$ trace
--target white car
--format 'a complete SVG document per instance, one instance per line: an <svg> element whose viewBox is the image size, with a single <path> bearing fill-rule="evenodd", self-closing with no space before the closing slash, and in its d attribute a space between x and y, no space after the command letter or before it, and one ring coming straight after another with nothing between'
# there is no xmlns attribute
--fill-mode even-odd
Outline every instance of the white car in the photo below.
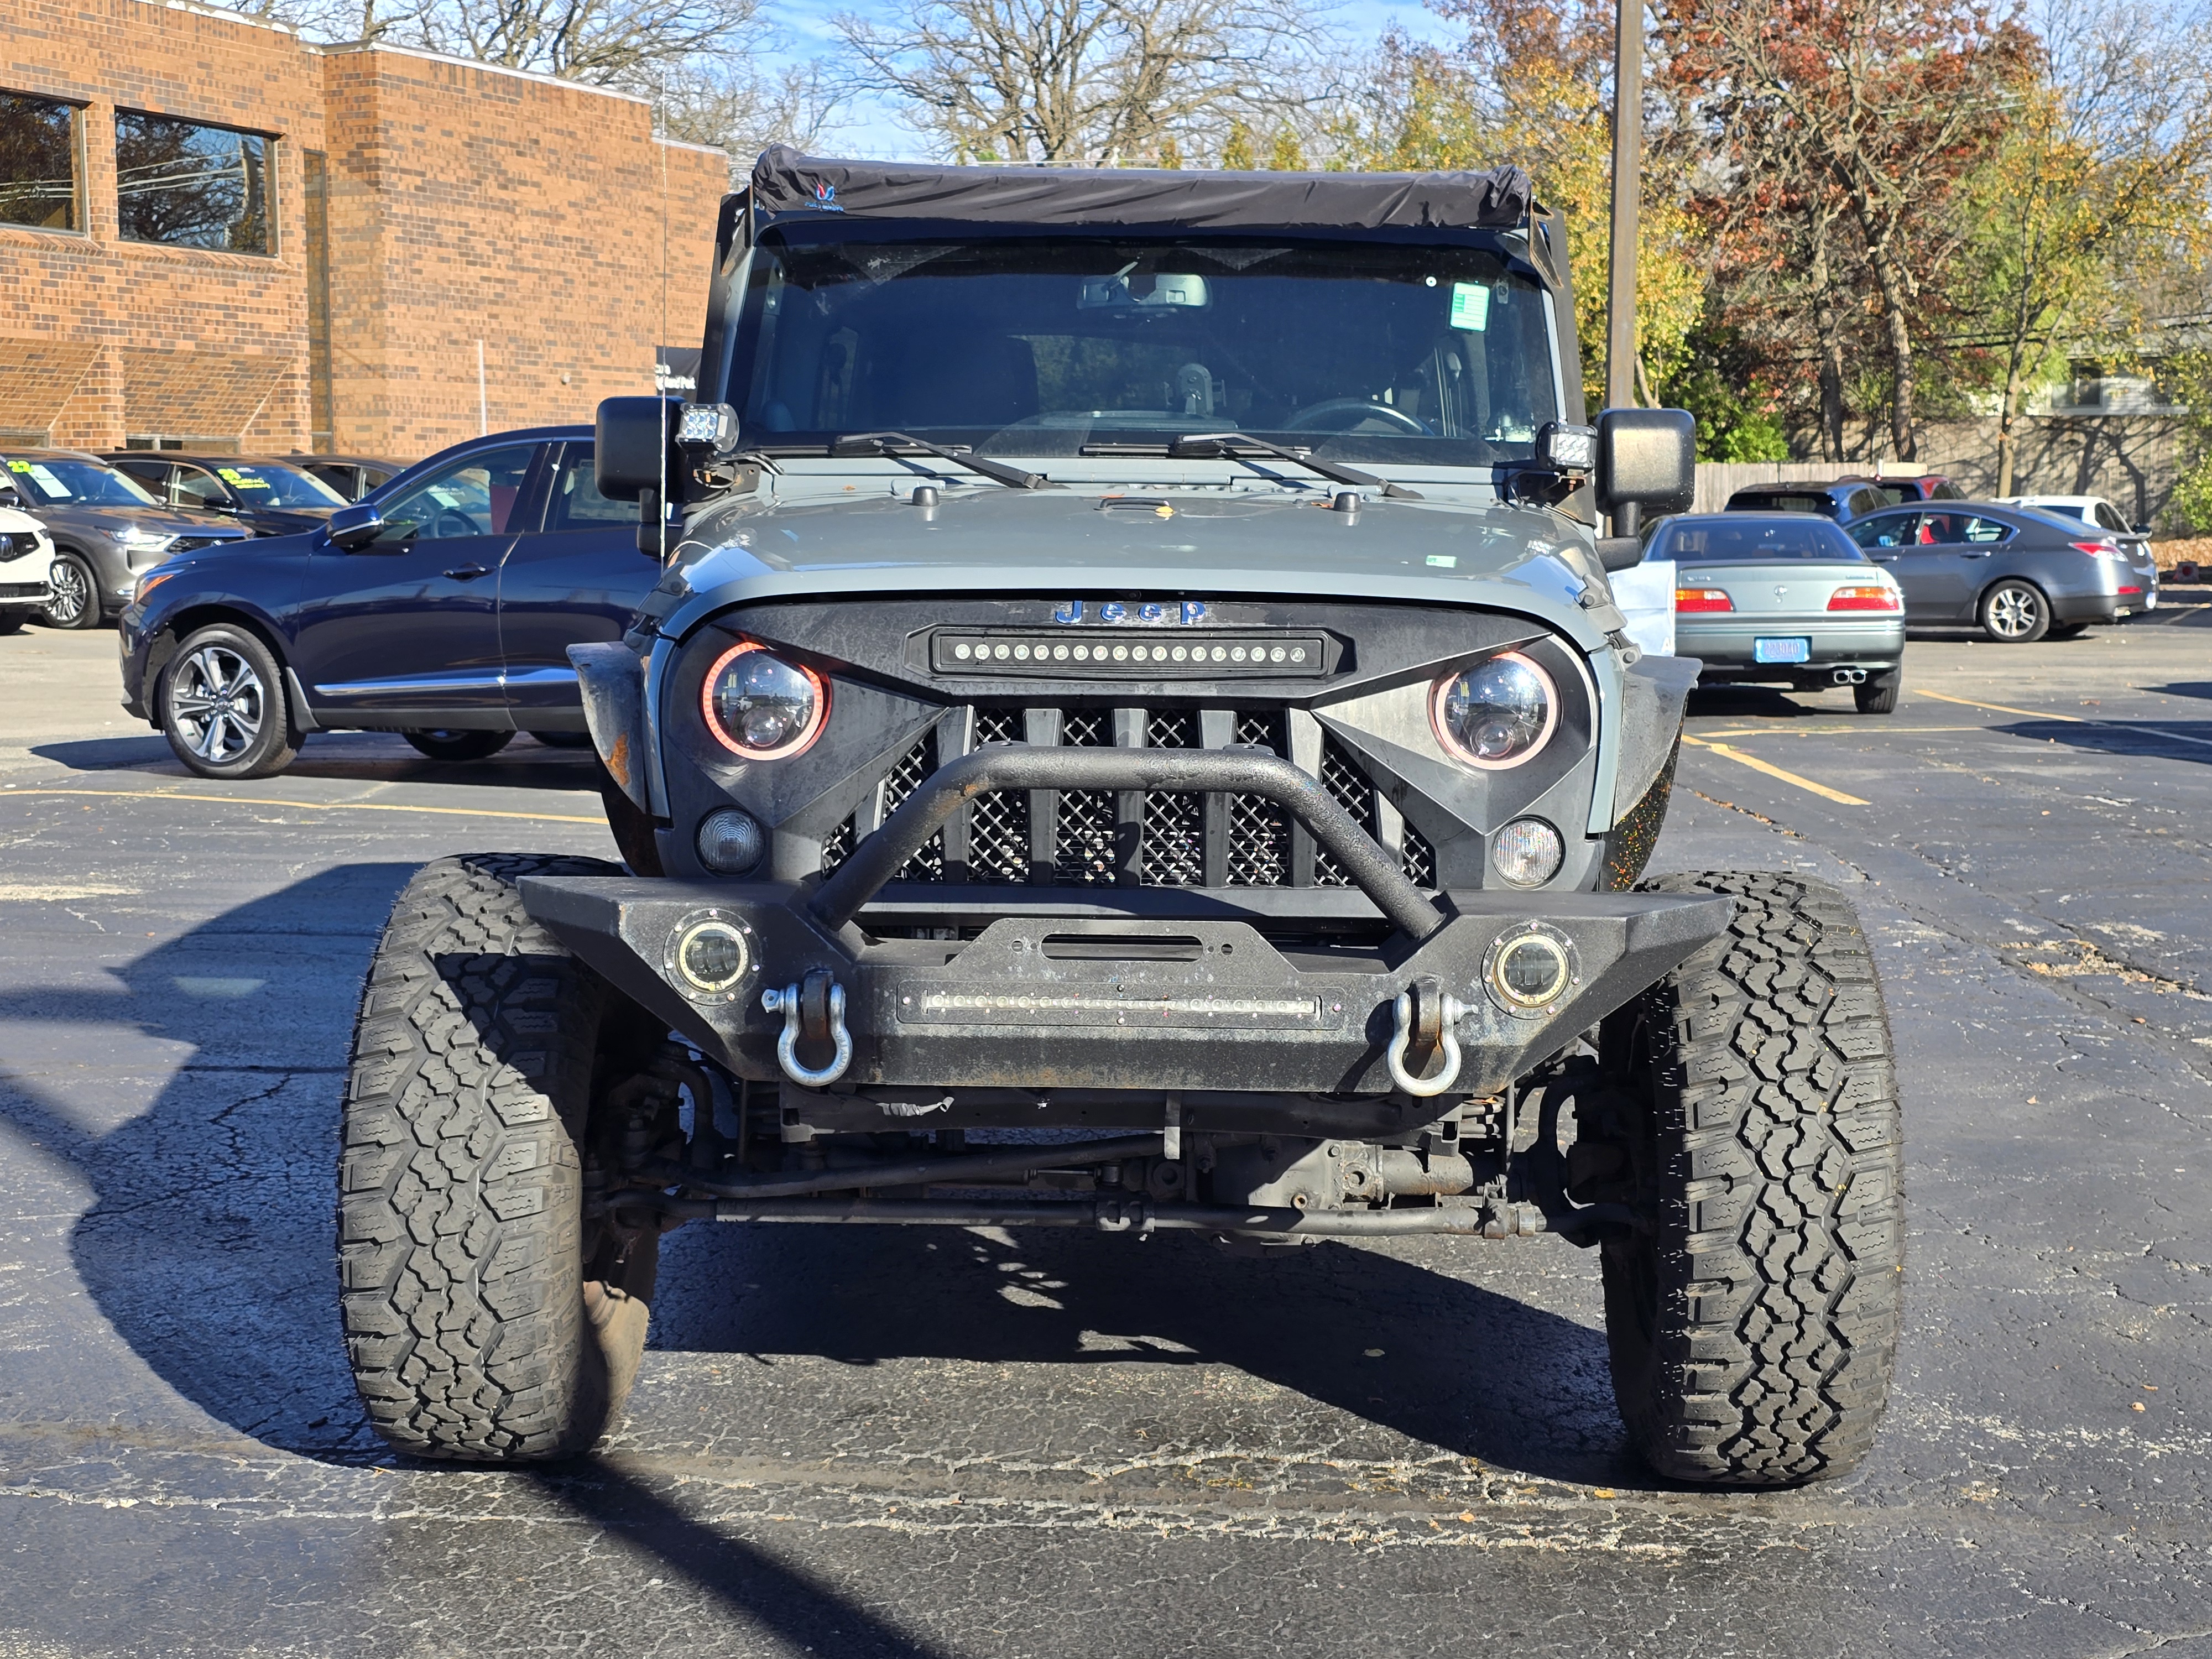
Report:
<svg viewBox="0 0 2212 1659"><path fill-rule="evenodd" d="M29 618L44 611L52 599L52 573L55 555L54 544L40 521L19 510L0 506L0 635L15 632Z"/></svg>
<svg viewBox="0 0 2212 1659"><path fill-rule="evenodd" d="M2078 520L2092 526L2118 544L2130 565L2143 580L2143 611L2155 610L2158 599L2156 561L2150 546L2151 526L2148 524L2130 525L2107 498L2082 495L2032 495L1996 499L2002 504L2029 508L2061 519Z"/></svg>

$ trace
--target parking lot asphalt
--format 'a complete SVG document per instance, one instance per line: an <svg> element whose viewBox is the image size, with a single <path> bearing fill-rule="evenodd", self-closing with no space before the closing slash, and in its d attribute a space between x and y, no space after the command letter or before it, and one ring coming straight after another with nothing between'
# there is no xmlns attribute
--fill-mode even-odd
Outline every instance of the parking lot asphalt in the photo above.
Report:
<svg viewBox="0 0 2212 1659"><path fill-rule="evenodd" d="M1908 1127L1908 1326L1891 1415L1871 1463L1849 1484L1757 1496L1665 1488L1629 1460L1608 1389L1595 1259L1557 1241L1334 1243L1257 1262L1193 1241L935 1230L687 1228L667 1241L652 1346L622 1434L587 1462L512 1474L410 1466L384 1453L356 1406L337 1330L332 1225L337 1096L360 977L392 896L416 864L448 852L514 848L612 854L579 758L520 739L489 763L441 768L383 736L316 737L286 777L233 787L198 781L114 708L113 636L32 631L0 640L0 1654L1093 1656L1535 1655L2212 1655L2212 608L2186 608L2034 648L1916 638L1897 714L1857 717L1844 694L1699 693L1657 869L1793 866L1845 885L1875 939L1900 1050Z"/></svg>

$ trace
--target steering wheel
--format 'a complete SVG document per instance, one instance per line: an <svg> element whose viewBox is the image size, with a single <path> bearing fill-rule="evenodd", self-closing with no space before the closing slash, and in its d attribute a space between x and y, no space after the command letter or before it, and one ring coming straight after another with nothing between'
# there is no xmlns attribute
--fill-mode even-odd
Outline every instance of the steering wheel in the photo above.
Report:
<svg viewBox="0 0 2212 1659"><path fill-rule="evenodd" d="M1347 397L1323 400L1298 409L1282 423L1282 430L1324 430L1340 434L1356 431L1368 418L1376 418L1398 429L1421 435L1436 435L1429 424L1391 405L1361 398ZM1352 414L1357 418L1339 422L1329 421L1325 417Z"/></svg>
<svg viewBox="0 0 2212 1659"><path fill-rule="evenodd" d="M448 507L441 509L432 521L431 538L437 539L477 536L487 533L471 515L457 507Z"/></svg>

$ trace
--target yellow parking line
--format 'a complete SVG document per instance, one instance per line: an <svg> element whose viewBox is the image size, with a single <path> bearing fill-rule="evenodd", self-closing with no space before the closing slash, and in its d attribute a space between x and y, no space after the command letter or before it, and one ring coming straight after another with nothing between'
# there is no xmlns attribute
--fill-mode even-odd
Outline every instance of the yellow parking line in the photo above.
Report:
<svg viewBox="0 0 2212 1659"><path fill-rule="evenodd" d="M368 811L493 817L544 822L603 824L605 817L468 808L364 802L322 802L198 794L181 791L152 792L0 787L0 801L12 797L51 796L191 801L214 805L235 805L323 811Z"/></svg>
<svg viewBox="0 0 2212 1659"><path fill-rule="evenodd" d="M1682 740L1838 804L1860 806L1870 805L1869 801L1834 789L1783 769L1729 745L1684 734Z"/></svg>
<svg viewBox="0 0 2212 1659"><path fill-rule="evenodd" d="M1917 695L1960 705L1977 708L2035 719L2045 719L2073 723L2102 723L2082 717L2047 711L2034 711L1956 696L1914 687L1910 689Z"/></svg>
<svg viewBox="0 0 2212 1659"><path fill-rule="evenodd" d="M1951 702L2039 720L2084 724L2154 735L2196 746L2212 747L2212 741L2157 727L2046 711L2034 711L1977 701L1913 688L1918 695Z"/></svg>

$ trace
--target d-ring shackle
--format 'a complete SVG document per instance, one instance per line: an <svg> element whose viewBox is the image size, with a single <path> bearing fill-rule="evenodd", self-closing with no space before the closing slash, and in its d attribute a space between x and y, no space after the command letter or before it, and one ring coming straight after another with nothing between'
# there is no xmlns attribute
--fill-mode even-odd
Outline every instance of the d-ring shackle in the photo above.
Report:
<svg viewBox="0 0 2212 1659"><path fill-rule="evenodd" d="M1467 1006L1448 993L1441 1001L1442 1020L1437 1039L1443 1064L1431 1079L1416 1079L1406 1069L1405 1061L1412 1037L1413 998L1410 991L1399 993L1394 1002L1394 1032L1385 1058L1393 1081L1405 1093L1418 1097L1434 1097L1452 1086L1461 1065L1461 1052L1453 1029L1468 1011Z"/></svg>
<svg viewBox="0 0 2212 1659"><path fill-rule="evenodd" d="M843 986L831 981L827 997L830 1034L836 1046L831 1064L819 1070L808 1069L799 1062L795 1050L801 1036L801 988L795 983L779 991L772 988L763 990L762 1000L763 1010L772 1013L781 1010L785 1024L777 1042L777 1057L782 1071L793 1081L805 1087L820 1088L833 1083L844 1073L853 1056L853 1041L845 1024L846 994Z"/></svg>

